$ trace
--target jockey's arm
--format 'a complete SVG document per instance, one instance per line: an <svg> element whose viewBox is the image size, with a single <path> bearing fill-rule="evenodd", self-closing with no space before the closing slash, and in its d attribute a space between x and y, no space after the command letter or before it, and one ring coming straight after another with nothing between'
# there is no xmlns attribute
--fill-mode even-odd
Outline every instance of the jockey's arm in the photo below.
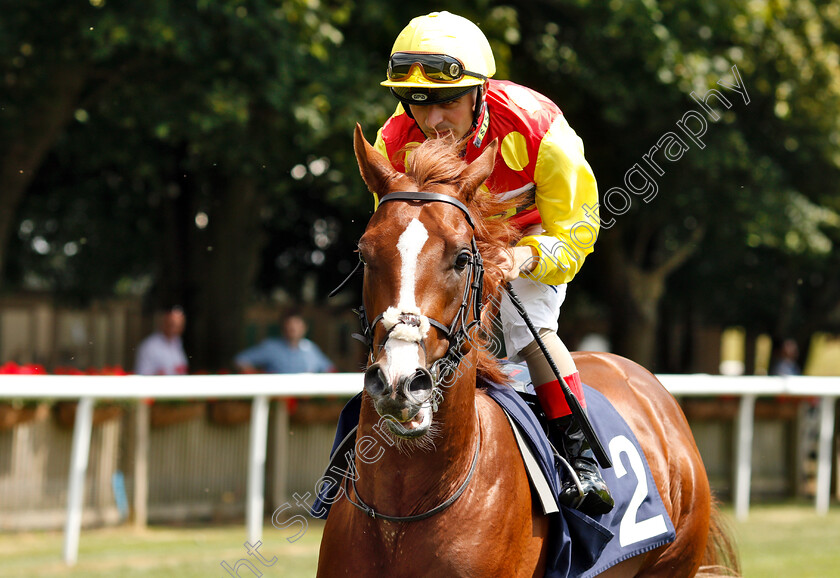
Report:
<svg viewBox="0 0 840 578"><path fill-rule="evenodd" d="M568 124L564 116L559 115L545 135L539 149L534 176L536 187L536 204L542 220L543 233L523 237L518 243L518 247L527 246L538 254L537 263L532 263L532 274L538 281L552 285L560 285L569 282L579 270L586 256L591 253L599 231L597 183L590 167L584 156L582 141Z"/></svg>

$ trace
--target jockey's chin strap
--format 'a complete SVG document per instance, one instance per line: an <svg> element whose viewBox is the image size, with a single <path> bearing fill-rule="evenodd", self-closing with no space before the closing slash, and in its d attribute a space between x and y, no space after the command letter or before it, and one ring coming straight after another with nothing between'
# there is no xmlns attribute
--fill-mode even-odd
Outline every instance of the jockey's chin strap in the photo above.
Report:
<svg viewBox="0 0 840 578"><path fill-rule="evenodd" d="M481 320L484 269L483 262L473 234L471 241L472 258L469 263L470 272L464 288L461 304L451 323L447 326L436 320L429 318L428 323L442 332L449 342L449 346L444 356L433 363L430 369L435 384L450 371L454 370L460 362L461 357L460 350L468 338L468 332L475 326L480 324ZM395 201L442 202L456 207L461 210L474 232L475 224L466 206L456 198L444 194L416 191L391 192L379 198L379 204ZM358 315L363 333L353 335L368 346L370 355L374 354L373 329L382 320L387 312L382 312L374 318L372 322L368 322L367 313L363 305L354 312ZM416 322L411 314L401 313L401 320L413 326ZM469 321L470 311L474 319Z"/></svg>

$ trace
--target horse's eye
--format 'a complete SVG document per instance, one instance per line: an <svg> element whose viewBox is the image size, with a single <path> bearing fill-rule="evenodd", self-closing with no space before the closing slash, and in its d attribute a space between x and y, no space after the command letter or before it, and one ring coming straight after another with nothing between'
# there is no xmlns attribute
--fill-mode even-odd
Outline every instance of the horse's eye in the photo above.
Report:
<svg viewBox="0 0 840 578"><path fill-rule="evenodd" d="M454 265L457 270L462 270L471 262L472 256L470 252L466 250L462 250L456 257Z"/></svg>

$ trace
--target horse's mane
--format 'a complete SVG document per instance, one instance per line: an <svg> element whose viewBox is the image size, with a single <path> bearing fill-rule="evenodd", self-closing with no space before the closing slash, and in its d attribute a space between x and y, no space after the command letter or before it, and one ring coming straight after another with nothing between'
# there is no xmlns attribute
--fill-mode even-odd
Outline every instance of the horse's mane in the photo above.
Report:
<svg viewBox="0 0 840 578"><path fill-rule="evenodd" d="M462 146L450 139L427 139L420 145L408 148L406 159L407 175L412 178L419 190L447 194L457 198L466 205L475 224L475 239L485 267L483 296L482 330L471 336L471 342L478 351L477 372L479 377L497 383L506 383L510 380L503 371L499 360L494 354L500 350L498 342L501 338L501 328L498 319L498 310L501 299L502 272L500 265L504 252L519 238L520 234L503 216L515 206L515 202L499 201L499 196L482 191L460 191L461 175L468 165L461 157Z"/></svg>

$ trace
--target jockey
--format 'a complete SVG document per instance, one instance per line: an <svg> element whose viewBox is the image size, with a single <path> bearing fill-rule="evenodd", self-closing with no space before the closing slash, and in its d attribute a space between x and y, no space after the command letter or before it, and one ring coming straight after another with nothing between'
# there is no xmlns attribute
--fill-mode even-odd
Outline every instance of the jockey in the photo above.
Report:
<svg viewBox="0 0 840 578"><path fill-rule="evenodd" d="M593 248L599 229L597 184L584 155L582 142L569 125L559 108L545 96L509 81L492 80L496 64L488 40L474 23L448 12L435 12L413 19L396 38L390 57L386 79L383 83L399 102L395 112L379 131L374 147L398 170L405 173L405 146L448 134L465 142L464 160L471 163L494 138L501 144L493 172L481 189L518 201L507 217L524 233L520 241L510 251L508 263L503 266L506 281L511 281L565 381L585 408L585 401L578 371L568 350L557 335L559 309L565 297L566 288ZM550 436L559 441L583 488L583 500L573 480L565 483L560 494L564 504L591 515L609 512L614 503L585 436L571 412L560 385L527 326L505 295L499 309L509 358L527 363L543 410L549 419Z"/></svg>

